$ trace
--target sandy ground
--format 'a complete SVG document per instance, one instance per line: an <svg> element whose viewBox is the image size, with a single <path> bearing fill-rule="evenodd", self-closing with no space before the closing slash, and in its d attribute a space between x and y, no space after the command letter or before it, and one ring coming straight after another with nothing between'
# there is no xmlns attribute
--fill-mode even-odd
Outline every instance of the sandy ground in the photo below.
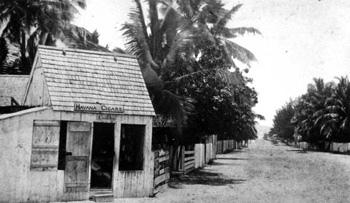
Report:
<svg viewBox="0 0 350 203"><path fill-rule="evenodd" d="M176 202L233 202L254 203L259 202L274 203L286 203L313 202L318 203L322 202L341 203L350 202L350 156L319 152L304 152L298 149L281 144L273 145L268 141L258 140L250 144L249 148L222 155L218 155L213 164L171 183L170 187L166 190L158 194L153 198L125 199L115 199L115 202L122 203L136 203L147 202L151 203Z"/></svg>

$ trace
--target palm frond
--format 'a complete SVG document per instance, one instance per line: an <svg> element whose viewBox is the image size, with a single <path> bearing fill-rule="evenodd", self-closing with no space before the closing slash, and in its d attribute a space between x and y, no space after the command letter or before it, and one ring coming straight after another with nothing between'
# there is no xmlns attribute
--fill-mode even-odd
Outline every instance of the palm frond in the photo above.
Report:
<svg viewBox="0 0 350 203"><path fill-rule="evenodd" d="M228 21L231 20L233 14L237 12L240 8L242 5L243 4L239 4L235 6L233 6L233 8L228 11L220 18L219 19L216 23L214 27L216 33L220 33L223 28L225 28Z"/></svg>
<svg viewBox="0 0 350 203"><path fill-rule="evenodd" d="M249 33L253 34L257 34L261 35L261 32L255 28L251 27L240 27L236 28L223 28L222 33L221 31L223 37L228 38L235 38L239 35L244 35Z"/></svg>
<svg viewBox="0 0 350 203"><path fill-rule="evenodd" d="M150 51L149 42L150 44L149 37L147 32L147 28L143 14L142 7L140 0L133 0L136 4L136 9L132 9L132 10L129 15L130 20L131 22L123 24L122 28L120 29L125 32L123 32L123 36L125 36L127 40L126 46L128 52L133 54L141 58L146 62L150 64L153 68L158 68L158 66L154 61Z"/></svg>
<svg viewBox="0 0 350 203"><path fill-rule="evenodd" d="M227 49L227 55L233 57L233 58L238 60L243 63L248 65L250 68L251 64L251 61L257 61L257 60L253 53L251 52L247 49L229 40L221 38L221 43L223 48Z"/></svg>

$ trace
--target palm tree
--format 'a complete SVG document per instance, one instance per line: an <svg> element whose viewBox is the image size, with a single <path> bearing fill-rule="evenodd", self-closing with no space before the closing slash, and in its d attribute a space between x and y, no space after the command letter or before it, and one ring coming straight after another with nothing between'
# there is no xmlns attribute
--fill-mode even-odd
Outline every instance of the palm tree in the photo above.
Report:
<svg viewBox="0 0 350 203"><path fill-rule="evenodd" d="M293 122L296 126L297 132L303 136L303 139L316 143L321 141L323 142L327 140L331 139L331 130L332 126L330 124L327 113L326 108L327 103L330 97L332 96L334 87L334 83L325 83L323 79L319 78L318 79L314 78L314 84L310 84L308 87L308 90L306 94L302 96L297 105L296 109L296 113L293 119Z"/></svg>
<svg viewBox="0 0 350 203"><path fill-rule="evenodd" d="M239 9L240 5L235 7L230 10L226 10L220 0L210 1L201 0L193 1L186 1L184 0L175 2L168 0L159 1L155 0L147 0L149 15L149 19L145 19L143 11L143 4L138 0L134 0L136 6L129 15L131 20L123 26L124 35L127 39L127 51L138 56L144 78L148 88L152 96L155 108L158 113L171 114L177 118L179 127L183 126L185 114L183 108L183 104L177 96L164 88L164 82L168 83L172 81L163 81L169 69L180 56L185 60L195 62L198 55L203 48L203 42L208 41L212 43L212 46L220 50L225 59L235 68L233 59L237 59L242 62L250 65L250 61L256 59L252 53L228 39L247 32L258 33L260 32L253 28L226 28L227 23L233 14ZM195 71L192 66L192 71L186 72L178 78L173 80L173 82L178 83L185 79L208 71L209 67L200 68ZM227 78L235 78L227 71L215 70L222 75L231 75ZM211 29L210 24L215 24ZM168 101L170 105L163 103ZM164 108L169 106L173 108ZM207 16L212 13L211 17Z"/></svg>
<svg viewBox="0 0 350 203"><path fill-rule="evenodd" d="M322 130L326 136L333 140L337 139L337 141L350 141L350 105L349 101L350 97L350 83L348 77L337 78L339 83L334 87L334 93L327 101L325 108L325 112L323 121Z"/></svg>
<svg viewBox="0 0 350 203"><path fill-rule="evenodd" d="M0 36L9 39L11 43L19 44L21 55L21 60L23 68L23 73L27 73L30 71L31 59L33 59L38 43L47 45L52 43L54 37L58 37L62 32L63 27L73 19L74 14L78 12L77 7L84 8L86 5L85 0L12 0L5 0L0 2L0 23L3 27L3 32Z"/></svg>
<svg viewBox="0 0 350 203"><path fill-rule="evenodd" d="M67 24L62 30L64 38L63 36L60 40L64 43L63 44L69 48L82 49L99 51L110 52L107 47L100 46L98 43L99 43L99 38L100 34L96 30L92 33L87 30L88 29L71 24Z"/></svg>
<svg viewBox="0 0 350 203"><path fill-rule="evenodd" d="M5 39L1 37L0 38L0 74L4 71L3 69L4 63L8 54L8 47Z"/></svg>

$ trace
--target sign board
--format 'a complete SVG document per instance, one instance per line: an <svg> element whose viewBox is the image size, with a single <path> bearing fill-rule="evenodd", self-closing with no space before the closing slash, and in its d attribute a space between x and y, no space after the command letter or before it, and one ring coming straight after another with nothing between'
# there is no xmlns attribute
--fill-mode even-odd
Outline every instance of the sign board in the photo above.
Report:
<svg viewBox="0 0 350 203"><path fill-rule="evenodd" d="M175 127L175 123L173 118L170 116L164 116L157 114L153 119L153 127L173 127L171 128Z"/></svg>
<svg viewBox="0 0 350 203"><path fill-rule="evenodd" d="M115 120L117 117L117 115L103 114L98 114L97 117L98 120Z"/></svg>
<svg viewBox="0 0 350 203"><path fill-rule="evenodd" d="M119 113L123 113L124 111L124 107L122 106L109 105L105 104L83 103L75 103L74 106L74 111L92 112L102 112Z"/></svg>

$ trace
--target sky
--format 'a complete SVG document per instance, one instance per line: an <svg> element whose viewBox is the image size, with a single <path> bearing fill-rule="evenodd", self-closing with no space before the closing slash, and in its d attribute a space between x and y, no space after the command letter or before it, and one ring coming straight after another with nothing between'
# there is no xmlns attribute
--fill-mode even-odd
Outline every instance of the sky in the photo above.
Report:
<svg viewBox="0 0 350 203"><path fill-rule="evenodd" d="M258 60L252 66L247 76L253 77L253 86L258 93L259 103L254 107L254 111L265 116L266 120L258 122L262 125L272 126L273 120L276 110L281 108L286 102L299 96L306 92L307 86L315 78L321 77L328 81L335 80L334 77L347 76L350 72L349 66L350 62L350 0L345 0L254 0L226 0L227 5L231 7L237 4L243 5L227 26L232 27L256 27L263 35L246 35L233 40L252 51ZM100 34L100 44L104 46L108 44L110 48L119 47L124 48L124 41L120 30L123 23L128 20L127 16L132 4L130 0L87 0L87 9L81 12L74 23L91 31L97 30Z"/></svg>

